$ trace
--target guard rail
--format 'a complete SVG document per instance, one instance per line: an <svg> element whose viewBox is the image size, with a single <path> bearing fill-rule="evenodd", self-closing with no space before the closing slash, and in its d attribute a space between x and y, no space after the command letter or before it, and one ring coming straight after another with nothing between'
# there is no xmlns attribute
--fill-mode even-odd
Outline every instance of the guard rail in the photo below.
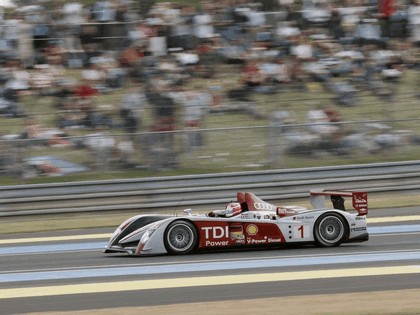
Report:
<svg viewBox="0 0 420 315"><path fill-rule="evenodd" d="M318 188L339 189L356 189L371 192L404 191L414 191L420 188L420 161L413 161L307 168L209 174L95 181L61 183L5 186L0 186L0 217L30 215L69 213L131 210L144 211L155 211L165 209L186 208L191 206L203 208L220 206L233 199L238 191L251 191L266 200L277 201L307 197L310 189Z"/></svg>

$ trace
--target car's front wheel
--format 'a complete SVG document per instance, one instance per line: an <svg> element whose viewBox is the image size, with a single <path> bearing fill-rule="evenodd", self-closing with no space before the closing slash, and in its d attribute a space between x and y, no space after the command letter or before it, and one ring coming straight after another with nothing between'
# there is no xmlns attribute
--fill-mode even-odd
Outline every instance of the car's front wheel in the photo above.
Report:
<svg viewBox="0 0 420 315"><path fill-rule="evenodd" d="M341 215L334 213L325 213L318 218L315 224L314 228L314 232L315 242L320 246L324 247L328 247L339 246L344 240L348 234L348 227L347 223Z"/></svg>
<svg viewBox="0 0 420 315"><path fill-rule="evenodd" d="M196 228L194 226L191 222L183 220L178 220L180 221L175 221L168 225L165 231L164 238L164 242L166 250L171 254L187 254L193 251L197 245L198 239Z"/></svg>

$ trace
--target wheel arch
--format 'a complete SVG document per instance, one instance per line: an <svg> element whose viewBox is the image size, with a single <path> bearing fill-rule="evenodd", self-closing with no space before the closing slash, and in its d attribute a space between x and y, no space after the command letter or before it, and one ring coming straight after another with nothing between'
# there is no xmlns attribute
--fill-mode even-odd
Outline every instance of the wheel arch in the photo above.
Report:
<svg viewBox="0 0 420 315"><path fill-rule="evenodd" d="M194 243L190 251L189 249L185 254L188 253L193 252L198 249L199 243L199 239L200 237L198 228L194 221L187 218L178 218L174 220L173 220L167 224L164 230L163 235L163 240L164 246L168 254L175 254L175 253L168 249L168 245L167 234L170 228L178 223L183 222L190 226L193 229L195 238ZM182 253L176 253L179 254L184 254Z"/></svg>
<svg viewBox="0 0 420 315"><path fill-rule="evenodd" d="M350 225L349 221L345 215L337 211L328 211L334 213L341 217L344 223L345 227L344 241L348 240L348 239L350 236Z"/></svg>
<svg viewBox="0 0 420 315"><path fill-rule="evenodd" d="M348 240L350 236L350 225L349 221L344 214L343 214L338 211L326 211L318 216L315 221L313 225L313 233L314 239L316 244L320 246L326 246L321 244L320 243L317 239L317 229L321 220L326 217L332 215L340 218L343 225L344 231L342 239L341 239L337 245L332 245L334 246L338 246L342 243Z"/></svg>

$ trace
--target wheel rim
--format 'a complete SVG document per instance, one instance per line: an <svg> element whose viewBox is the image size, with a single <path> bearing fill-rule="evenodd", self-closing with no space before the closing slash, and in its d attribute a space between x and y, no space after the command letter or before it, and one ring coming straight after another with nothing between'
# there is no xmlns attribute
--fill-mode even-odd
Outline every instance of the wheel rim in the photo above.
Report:
<svg viewBox="0 0 420 315"><path fill-rule="evenodd" d="M341 239L343 237L344 233L344 226L342 222L339 218L330 216L326 217L320 222L319 227L319 234L323 241L327 243L335 243Z"/></svg>
<svg viewBox="0 0 420 315"><path fill-rule="evenodd" d="M168 236L167 238L169 246L175 251L184 251L188 249L192 245L194 240L193 236L193 232L191 228L187 226L182 224L172 226L168 232Z"/></svg>

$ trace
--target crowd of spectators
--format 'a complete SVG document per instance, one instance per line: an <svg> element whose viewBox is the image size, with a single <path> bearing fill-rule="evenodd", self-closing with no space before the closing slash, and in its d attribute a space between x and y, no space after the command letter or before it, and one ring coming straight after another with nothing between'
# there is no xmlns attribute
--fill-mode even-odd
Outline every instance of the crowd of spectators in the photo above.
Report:
<svg viewBox="0 0 420 315"><path fill-rule="evenodd" d="M147 103L152 109L154 120L149 130L163 132L178 129L198 130L206 113L242 110L261 119L252 98L255 93L278 93L285 89L296 89L305 93L310 82L320 83L325 90L334 94L337 104L345 106L357 106L357 90L363 88L386 100L392 100L392 90L385 84L397 81L407 67L418 68L418 52L420 40L420 1L374 1L365 0L351 1L304 0L252 1L238 0L202 1L198 7L187 3L119 0L98 1L92 5L63 1L15 1L12 7L0 9L0 115L14 117L30 115L19 103L19 96L28 93L37 97L54 96L57 100L57 122L55 136L69 129L78 127L100 131L119 128L132 135L142 130L142 117ZM218 74L224 64L238 64L240 78L235 86L221 96L216 85L206 90L196 90L187 85L196 78L212 78ZM95 102L96 96L120 88L128 89L119 104L119 120L109 115ZM199 132L189 132L188 149L202 145L203 139ZM71 80L65 72L70 69L80 69L80 80ZM159 137L171 156L171 137ZM184 113L182 122L176 121L175 113L180 107ZM154 143L154 138L144 143ZM308 113L308 122L313 113Z"/></svg>

